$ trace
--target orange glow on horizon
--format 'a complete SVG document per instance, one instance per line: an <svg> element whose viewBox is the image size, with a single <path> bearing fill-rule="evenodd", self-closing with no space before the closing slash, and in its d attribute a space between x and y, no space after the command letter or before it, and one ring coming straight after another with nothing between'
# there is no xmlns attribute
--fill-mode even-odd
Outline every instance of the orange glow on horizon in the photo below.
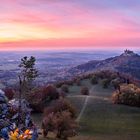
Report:
<svg viewBox="0 0 140 140"><path fill-rule="evenodd" d="M103 4L102 2L95 0L83 0L78 2L62 1L63 2L57 1L39 1L35 0L25 1L22 2L18 0L11 1L11 0L1 1L0 18L0 50L15 50L15 49L19 50L31 48L49 49L60 48L67 48L67 49L72 47L76 48L85 47L95 48L98 46L106 48L110 46L118 47L127 46L137 47L140 46L140 36L139 23L140 19L138 14L140 13L139 8L135 8L132 6L126 6L127 0L123 4L120 0L117 4L109 1ZM136 3L132 3L136 6L139 5ZM125 8L123 10L122 4Z"/></svg>

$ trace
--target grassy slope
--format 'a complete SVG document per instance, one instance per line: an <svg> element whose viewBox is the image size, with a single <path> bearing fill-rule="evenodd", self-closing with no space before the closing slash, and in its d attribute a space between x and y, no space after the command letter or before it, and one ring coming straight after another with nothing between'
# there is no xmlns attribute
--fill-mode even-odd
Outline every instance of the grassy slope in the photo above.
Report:
<svg viewBox="0 0 140 140"><path fill-rule="evenodd" d="M113 90L112 88L106 89L104 89L99 85L92 86L89 81L90 80L84 80L81 85L87 85L90 89L90 96L98 96L102 99L98 99L90 97L90 98L87 105L83 115L80 121L81 128L80 133L81 136L86 137L83 139L95 140L97 139L102 140L105 138L109 140L115 140L119 139L119 140L123 139L130 140L128 139L135 140L139 140L140 138L140 109L138 108L121 105L116 105L112 104L110 100L104 100L104 97L109 98L110 98L111 94L112 94ZM77 92L75 88L75 93L79 93L78 90ZM72 100L76 100L76 98L74 99Z"/></svg>
<svg viewBox="0 0 140 140"><path fill-rule="evenodd" d="M109 99L111 95L113 90L111 88L107 89L104 89L99 85L92 86L89 81L88 78L87 80L83 80L81 86L75 86L77 85L71 86L69 87L70 93L68 99L76 106L77 110L77 114L79 113L83 106L86 97L78 96L80 92L80 88L85 85L89 87L90 91L90 96L88 102L88 103L82 116L79 123L80 123L80 131L79 136L69 139L72 140L139 140L140 138L140 109L138 108L121 105L116 105L112 104L110 100L104 100L104 98L108 98ZM94 96L97 96L101 98L94 98ZM40 138L40 140L43 140L43 138Z"/></svg>

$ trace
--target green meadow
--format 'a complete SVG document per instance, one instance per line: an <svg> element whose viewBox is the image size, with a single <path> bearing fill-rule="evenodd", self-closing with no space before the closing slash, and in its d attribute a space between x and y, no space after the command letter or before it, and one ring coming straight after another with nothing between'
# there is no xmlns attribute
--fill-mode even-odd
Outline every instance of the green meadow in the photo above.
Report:
<svg viewBox="0 0 140 140"><path fill-rule="evenodd" d="M140 109L136 107L133 107L122 105L113 104L111 101L111 97L113 90L112 86L107 89L103 89L101 85L99 84L95 85L91 85L90 81L91 80L87 79L81 81L81 85L79 86L78 87L75 83L73 86L69 86L69 92L67 97L66 98L76 107L77 111L77 115L79 126L79 132L78 136L69 139L72 140L140 140ZM88 96L82 95L80 94L80 90L82 86L88 86L90 95ZM32 115L36 123L37 122L38 126L40 126L41 115ZM55 140L54 135L50 134L48 140ZM42 136L38 139L43 140Z"/></svg>

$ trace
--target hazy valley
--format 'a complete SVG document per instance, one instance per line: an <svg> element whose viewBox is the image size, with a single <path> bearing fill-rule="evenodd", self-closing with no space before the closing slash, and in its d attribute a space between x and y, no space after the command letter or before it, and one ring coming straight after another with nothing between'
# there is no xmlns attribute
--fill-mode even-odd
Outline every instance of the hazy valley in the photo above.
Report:
<svg viewBox="0 0 140 140"><path fill-rule="evenodd" d="M8 85L8 86L12 86L16 84L17 82L17 76L19 72L19 68L18 66L21 58L25 56L35 56L37 60L36 65L37 68L39 72L39 75L36 81L38 85L42 85L46 83L51 83L60 80L69 79L73 76L67 71L72 68L85 63L92 60L101 60L109 58L120 54L120 52L106 51L97 51L91 50L89 51L59 51L45 52L41 51L37 52L11 52L0 52L1 57L0 64L0 84L1 88L3 88Z"/></svg>

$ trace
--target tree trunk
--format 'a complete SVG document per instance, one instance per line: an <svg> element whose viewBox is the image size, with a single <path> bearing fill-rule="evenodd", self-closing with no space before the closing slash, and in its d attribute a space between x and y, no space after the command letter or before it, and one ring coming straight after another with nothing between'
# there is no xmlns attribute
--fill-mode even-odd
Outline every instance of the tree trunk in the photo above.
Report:
<svg viewBox="0 0 140 140"><path fill-rule="evenodd" d="M61 134L62 136L61 131L58 131L57 134L56 138L57 136L57 138L61 138Z"/></svg>

